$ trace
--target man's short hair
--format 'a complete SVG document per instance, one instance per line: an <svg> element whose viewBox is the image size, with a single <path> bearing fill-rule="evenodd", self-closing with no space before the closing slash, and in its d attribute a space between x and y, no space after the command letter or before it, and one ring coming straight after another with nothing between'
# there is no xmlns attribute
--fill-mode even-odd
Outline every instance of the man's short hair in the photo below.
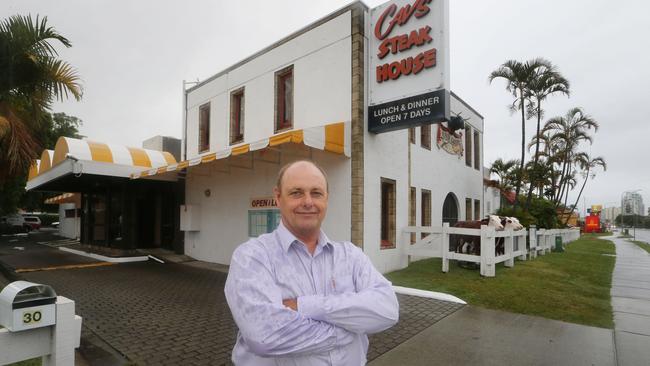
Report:
<svg viewBox="0 0 650 366"><path fill-rule="evenodd" d="M329 185L327 175L322 167L318 164L311 160L303 159L299 160L285 164L278 173L276 184L276 187L281 191L282 180L287 169L295 164L303 162L311 164L319 170L325 179L327 192L329 192Z"/></svg>

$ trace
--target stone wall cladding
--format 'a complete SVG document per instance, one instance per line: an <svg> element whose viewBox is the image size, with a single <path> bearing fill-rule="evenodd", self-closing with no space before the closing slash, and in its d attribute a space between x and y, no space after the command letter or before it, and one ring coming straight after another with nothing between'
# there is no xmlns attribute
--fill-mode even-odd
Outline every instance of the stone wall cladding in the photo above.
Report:
<svg viewBox="0 0 650 366"><path fill-rule="evenodd" d="M352 48L351 56L352 78L351 92L352 90L351 134L351 241L363 249L364 223L364 133L364 77L365 73L364 66L364 40L365 10L361 4L352 7L352 34L351 38Z"/></svg>

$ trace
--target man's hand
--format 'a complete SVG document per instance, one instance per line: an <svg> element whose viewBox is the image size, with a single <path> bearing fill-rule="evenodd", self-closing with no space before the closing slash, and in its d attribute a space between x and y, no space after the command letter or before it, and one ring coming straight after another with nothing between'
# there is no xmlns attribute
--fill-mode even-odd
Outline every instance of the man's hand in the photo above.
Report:
<svg viewBox="0 0 650 366"><path fill-rule="evenodd" d="M283 305L295 311L297 311L298 306L297 299L284 299L283 301Z"/></svg>

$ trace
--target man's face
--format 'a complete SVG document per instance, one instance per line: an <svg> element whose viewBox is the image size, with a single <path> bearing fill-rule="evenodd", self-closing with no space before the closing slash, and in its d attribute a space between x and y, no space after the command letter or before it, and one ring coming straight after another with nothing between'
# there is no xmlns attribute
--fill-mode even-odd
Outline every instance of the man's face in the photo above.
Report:
<svg viewBox="0 0 650 366"><path fill-rule="evenodd" d="M308 162L300 162L291 166L286 170L282 179L280 191L276 186L274 190L275 197L280 210L284 225L295 235L302 238L318 235L321 224L325 217L328 203L327 184L325 178L318 168Z"/></svg>

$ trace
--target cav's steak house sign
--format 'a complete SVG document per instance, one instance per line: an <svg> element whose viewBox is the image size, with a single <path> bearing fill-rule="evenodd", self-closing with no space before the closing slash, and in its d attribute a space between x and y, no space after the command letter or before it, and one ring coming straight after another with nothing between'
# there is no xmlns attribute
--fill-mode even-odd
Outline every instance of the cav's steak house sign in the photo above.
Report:
<svg viewBox="0 0 650 366"><path fill-rule="evenodd" d="M448 30L448 0L394 0L371 10L370 46L369 101L369 131L379 133L447 120L449 116Z"/></svg>

